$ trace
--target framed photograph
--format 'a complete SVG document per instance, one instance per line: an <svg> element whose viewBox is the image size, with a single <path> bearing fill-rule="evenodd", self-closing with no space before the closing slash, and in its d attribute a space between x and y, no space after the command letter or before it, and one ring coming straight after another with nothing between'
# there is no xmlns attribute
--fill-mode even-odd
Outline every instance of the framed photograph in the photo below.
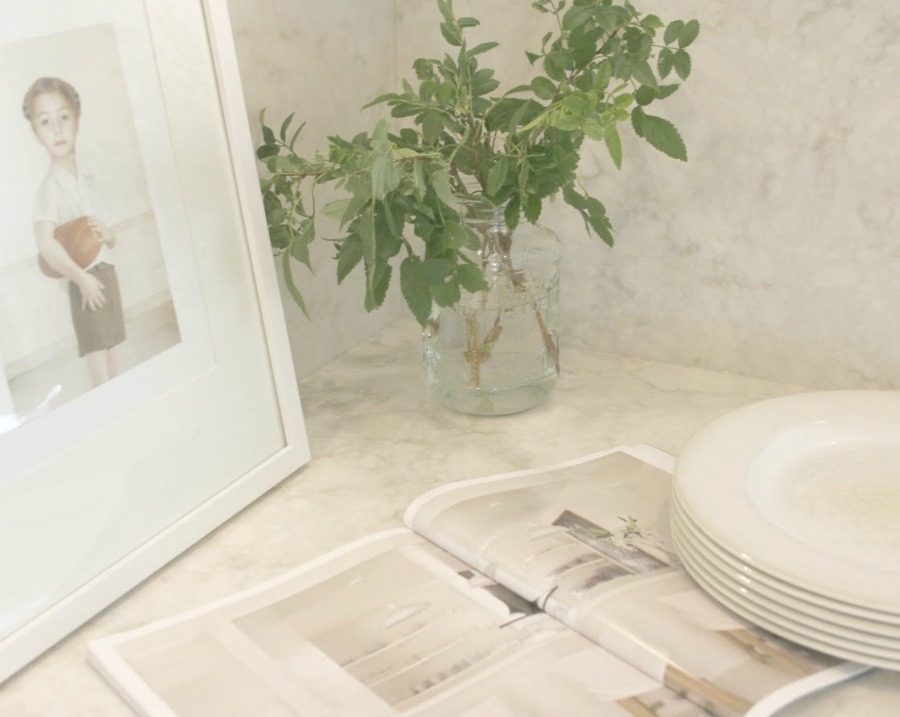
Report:
<svg viewBox="0 0 900 717"><path fill-rule="evenodd" d="M48 0L33 4L0 0L0 128L4 147L0 178L0 617L0 682L308 461L309 450L260 197L254 157L225 0Z"/></svg>

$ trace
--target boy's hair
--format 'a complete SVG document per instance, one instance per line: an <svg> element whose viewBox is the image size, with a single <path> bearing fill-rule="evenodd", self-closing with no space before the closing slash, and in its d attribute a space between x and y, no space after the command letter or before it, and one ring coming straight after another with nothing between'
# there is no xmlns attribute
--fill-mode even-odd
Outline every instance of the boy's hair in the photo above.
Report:
<svg viewBox="0 0 900 717"><path fill-rule="evenodd" d="M38 96L46 93L55 92L61 95L73 109L76 119L80 118L81 110L81 102L79 94L72 85L64 80L54 77L41 77L34 81L26 93L22 105L23 114L28 121L32 123L32 110L34 102Z"/></svg>

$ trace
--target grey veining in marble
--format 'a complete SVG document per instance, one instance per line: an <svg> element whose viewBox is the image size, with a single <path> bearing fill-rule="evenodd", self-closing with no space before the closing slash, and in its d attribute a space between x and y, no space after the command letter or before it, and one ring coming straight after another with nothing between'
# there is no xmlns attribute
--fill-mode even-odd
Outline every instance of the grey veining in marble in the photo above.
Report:
<svg viewBox="0 0 900 717"><path fill-rule="evenodd" d="M398 526L407 503L425 490L452 481L558 462L620 444L649 443L676 455L695 430L724 413L755 401L801 391L800 387L635 358L564 344L561 357L563 372L558 388L546 404L528 413L488 420L451 413L427 402L417 355L418 331L413 321L402 320L308 376L300 385L313 458L312 462L6 683L0 691L0 715L22 717L131 717L131 711L84 661L89 639L133 628L208 602L272 577L354 539L379 530ZM893 717L900 712L900 673L880 673L788 709L781 717Z"/></svg>

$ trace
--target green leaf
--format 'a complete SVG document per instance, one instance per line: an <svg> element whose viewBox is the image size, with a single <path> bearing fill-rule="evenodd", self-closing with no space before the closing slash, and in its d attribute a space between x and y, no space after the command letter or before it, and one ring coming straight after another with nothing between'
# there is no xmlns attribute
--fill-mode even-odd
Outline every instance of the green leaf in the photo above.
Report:
<svg viewBox="0 0 900 717"><path fill-rule="evenodd" d="M540 196L530 194L525 196L525 202L523 208L523 212L526 220L533 224L537 222L540 216L542 208L542 200Z"/></svg>
<svg viewBox="0 0 900 717"><path fill-rule="evenodd" d="M591 116L585 119L583 126L583 130L586 136L594 140L600 140L604 138L605 128L603 123L595 117Z"/></svg>
<svg viewBox="0 0 900 717"><path fill-rule="evenodd" d="M395 162L402 160L416 158L423 156L419 151L409 147L398 147L392 150L391 154Z"/></svg>
<svg viewBox="0 0 900 717"><path fill-rule="evenodd" d="M429 112L423 117L422 124L422 133L426 144L432 145L436 143L440 137L444 129L443 117L438 112Z"/></svg>
<svg viewBox="0 0 900 717"><path fill-rule="evenodd" d="M371 202L371 185L360 180L350 184L348 188L352 193L349 204L341 221L341 225L343 226L353 221L356 216Z"/></svg>
<svg viewBox="0 0 900 717"><path fill-rule="evenodd" d="M424 161L418 160L413 162L413 180L416 196L420 199L423 197L426 190L426 184L424 168Z"/></svg>
<svg viewBox="0 0 900 717"><path fill-rule="evenodd" d="M611 123L606 126L603 138L609 153L616 167L621 170L623 157L621 138L615 123Z"/></svg>
<svg viewBox="0 0 900 717"><path fill-rule="evenodd" d="M540 113L544 109L541 104L531 99L507 98L498 101L485 117L485 127L490 131L498 130L510 133L514 133L519 126L525 124Z"/></svg>
<svg viewBox="0 0 900 717"><path fill-rule="evenodd" d="M582 115L591 107L591 103L587 99L584 94L579 92L579 93L569 94L559 105L567 112L575 114Z"/></svg>
<svg viewBox="0 0 900 717"><path fill-rule="evenodd" d="M375 232L375 225L373 212L367 211L359 216L356 228L356 233L362 243L363 253L363 257L368 264L374 263L377 252L377 238Z"/></svg>
<svg viewBox="0 0 900 717"><path fill-rule="evenodd" d="M643 138L656 149L673 158L685 161L687 160L687 153L685 145L680 135L674 125L664 118L645 114L639 106L632 113L632 125L636 133Z"/></svg>
<svg viewBox="0 0 900 717"><path fill-rule="evenodd" d="M372 195L375 200L382 200L386 194L393 187L390 187L393 167L393 160L389 154L379 154L375 159L371 171Z"/></svg>
<svg viewBox="0 0 900 717"><path fill-rule="evenodd" d="M675 71L682 80L686 80L690 74L691 70L691 58L687 51L680 49L674 53L673 63Z"/></svg>
<svg viewBox="0 0 900 717"><path fill-rule="evenodd" d="M538 76L533 79L531 83L531 88L535 95L540 98L546 100L550 100L556 95L557 89L556 84L546 77Z"/></svg>
<svg viewBox="0 0 900 717"><path fill-rule="evenodd" d="M644 85L656 88L657 84L657 80L648 62L644 61L637 61L632 67L632 77L643 85Z"/></svg>
<svg viewBox="0 0 900 717"><path fill-rule="evenodd" d="M676 20L668 24L664 33L664 42L668 45L673 43L679 40L682 31L684 27L684 22L680 20Z"/></svg>
<svg viewBox="0 0 900 717"><path fill-rule="evenodd" d="M265 160L268 158L277 156L281 150L279 146L274 144L264 144L257 147L256 157L261 160Z"/></svg>
<svg viewBox="0 0 900 717"><path fill-rule="evenodd" d="M663 85L657 88L656 94L659 99L664 99L672 95L681 86L675 82L674 84Z"/></svg>
<svg viewBox="0 0 900 717"><path fill-rule="evenodd" d="M597 68L594 76L593 83L594 90L602 91L607 88L612 77L612 65L608 60L604 60Z"/></svg>
<svg viewBox="0 0 900 717"><path fill-rule="evenodd" d="M632 27L625 31L625 40L629 55L636 61L646 61L650 56L652 51L653 45L651 37L644 31L640 30L636 27Z"/></svg>
<svg viewBox="0 0 900 717"><path fill-rule="evenodd" d="M593 14L593 8L573 6L563 15L562 27L564 31L570 31L584 24L587 19Z"/></svg>
<svg viewBox="0 0 900 717"><path fill-rule="evenodd" d="M629 93L625 93L615 97L614 102L615 106L621 108L627 108L631 105L635 98L633 94Z"/></svg>
<svg viewBox="0 0 900 717"><path fill-rule="evenodd" d="M486 191L487 195L494 196L503 184L506 178L508 170L508 158L503 156L493 165L488 173Z"/></svg>
<svg viewBox="0 0 900 717"><path fill-rule="evenodd" d="M444 226L445 231L444 235L445 239L445 246L454 249L458 249L469 246L472 244L470 232L464 225L454 221L447 221Z"/></svg>
<svg viewBox="0 0 900 717"><path fill-rule="evenodd" d="M556 127L563 131L570 132L579 131L583 129L584 121L582 117L576 115L566 114L562 114L550 125Z"/></svg>
<svg viewBox="0 0 900 717"><path fill-rule="evenodd" d="M687 47L694 42L699 34L700 28L699 22L695 19L686 22L679 36L678 41L679 47L683 48Z"/></svg>
<svg viewBox="0 0 900 717"><path fill-rule="evenodd" d="M287 131L293 119L295 113L291 113L285 118L280 127L279 136L282 142L286 142Z"/></svg>
<svg viewBox="0 0 900 717"><path fill-rule="evenodd" d="M481 270L475 264L465 263L457 266L455 270L455 275L457 283L464 289L472 293L482 291L487 289L488 285Z"/></svg>
<svg viewBox="0 0 900 717"><path fill-rule="evenodd" d="M380 119L376 124L372 132L372 138L373 142L388 142L389 125L386 119Z"/></svg>
<svg viewBox="0 0 900 717"><path fill-rule="evenodd" d="M435 76L435 68L437 61L432 59L424 58L419 58L414 61L413 66L417 79L422 80L433 79Z"/></svg>
<svg viewBox="0 0 900 717"><path fill-rule="evenodd" d="M555 81L560 82L565 79L565 73L564 58L560 52L552 52L544 57L543 67L545 72L549 78Z"/></svg>
<svg viewBox="0 0 900 717"><path fill-rule="evenodd" d="M500 45L500 43L491 41L480 44L468 51L469 56L473 57L488 51Z"/></svg>
<svg viewBox="0 0 900 717"><path fill-rule="evenodd" d="M455 18L452 11L451 0L437 0L437 5L440 12L445 21L452 24L455 20Z"/></svg>
<svg viewBox="0 0 900 717"><path fill-rule="evenodd" d="M586 68L596 59L597 47L597 43L600 35L600 31L591 25L577 28L570 33L567 42L571 54L571 58L574 66L578 71Z"/></svg>
<svg viewBox="0 0 900 717"><path fill-rule="evenodd" d="M293 237L293 235L289 227L285 225L276 225L269 223L269 230L270 243L273 249L277 250L276 253L283 252L288 248Z"/></svg>
<svg viewBox="0 0 900 717"><path fill-rule="evenodd" d="M292 272L291 259L290 254L286 252L282 255L282 271L286 286L291 296L306 317L309 318L309 314L302 295L296 283Z"/></svg>
<svg viewBox="0 0 900 717"><path fill-rule="evenodd" d="M378 96L363 106L362 109L367 109L375 105L391 101L399 100L400 96L397 94L392 92L390 93L386 93Z"/></svg>
<svg viewBox="0 0 900 717"><path fill-rule="evenodd" d="M432 173L432 185L436 194L441 201L448 206L452 206L453 202L452 192L449 177L449 172L446 168L442 168Z"/></svg>
<svg viewBox="0 0 900 717"><path fill-rule="evenodd" d="M447 23L441 23L440 28L441 32L446 42L452 46L458 47L462 45L462 36L457 27L454 25Z"/></svg>
<svg viewBox="0 0 900 717"><path fill-rule="evenodd" d="M434 300L439 306L446 307L455 305L460 299L461 292L458 284L449 282L446 282L441 284L431 285L428 288Z"/></svg>
<svg viewBox="0 0 900 717"><path fill-rule="evenodd" d="M479 69L472 78L471 89L473 97L482 97L492 92L498 88L500 84L498 80L494 79L493 74L493 70L485 69Z"/></svg>
<svg viewBox="0 0 900 717"><path fill-rule="evenodd" d="M391 117L402 118L416 116L421 112L421 107L417 104L413 104L405 102L392 103Z"/></svg>
<svg viewBox="0 0 900 717"><path fill-rule="evenodd" d="M302 173L306 171L307 167L303 160L293 156L282 155L267 159L267 163L268 169L274 173L282 172L289 173Z"/></svg>
<svg viewBox="0 0 900 717"><path fill-rule="evenodd" d="M426 285L420 281L419 272L421 260L413 256L408 256L402 262L400 268L400 285L401 293L408 307L420 325L424 325L431 312L432 301L431 294Z"/></svg>
<svg viewBox="0 0 900 717"><path fill-rule="evenodd" d="M582 195L570 184L563 188L563 197L565 202L574 208L580 213L588 231L592 230L609 246L613 245L612 227L602 203L593 198Z"/></svg>
<svg viewBox="0 0 900 717"><path fill-rule="evenodd" d="M356 235L351 235L340 243L337 255L337 279L339 285L359 263L362 259L363 252L361 243Z"/></svg>
<svg viewBox="0 0 900 717"><path fill-rule="evenodd" d="M427 259L421 263L419 270L418 279L428 285L437 284L442 282L450 275L453 270L453 266L451 262L446 259L433 259Z"/></svg>
<svg viewBox="0 0 900 717"><path fill-rule="evenodd" d="M322 212L327 216L343 224L345 217L347 217L347 211L351 203L351 199L348 198L341 199L332 201L325 205Z"/></svg>
<svg viewBox="0 0 900 717"><path fill-rule="evenodd" d="M306 124L304 121L296 129L293 134L288 143L288 148L293 151L296 141Z"/></svg>
<svg viewBox="0 0 900 717"><path fill-rule="evenodd" d="M658 29L664 27L663 21L656 15L651 14L645 16L641 23L645 27L649 29Z"/></svg>
<svg viewBox="0 0 900 717"><path fill-rule="evenodd" d="M635 92L634 96L638 105L645 106L653 102L657 97L657 92L654 88L643 85Z"/></svg>
<svg viewBox="0 0 900 717"><path fill-rule="evenodd" d="M589 196L587 199L587 212L588 222L590 226L599 237L609 246L613 246L612 226L607 216L604 205L598 200Z"/></svg>
<svg viewBox="0 0 900 717"><path fill-rule="evenodd" d="M311 265L309 247L309 239L308 226L311 222L307 220L304 224L303 229L299 235L295 235L290 243L290 253L292 258L311 269Z"/></svg>
<svg viewBox="0 0 900 717"><path fill-rule="evenodd" d="M672 71L674 64L674 52L668 48L660 50L657 60L657 68L660 78L665 79Z"/></svg>
<svg viewBox="0 0 900 717"><path fill-rule="evenodd" d="M388 262L379 260L376 264L373 273L372 288L373 286L373 294L376 308L382 306L387 294L393 272L392 268Z"/></svg>
<svg viewBox="0 0 900 717"><path fill-rule="evenodd" d="M520 212L520 195L517 194L508 202L504 210L504 219L507 226L512 232L519 224Z"/></svg>
<svg viewBox="0 0 900 717"><path fill-rule="evenodd" d="M287 220L287 211L282 205L279 199L273 195L268 193L263 195L263 202L266 214L266 222L272 227L283 225Z"/></svg>
<svg viewBox="0 0 900 717"><path fill-rule="evenodd" d="M400 199L394 193L377 207L376 222L376 229L379 240L378 250L380 258L389 258L395 256L400 250L402 246L402 237L406 216Z"/></svg>
<svg viewBox="0 0 900 717"><path fill-rule="evenodd" d="M365 307L367 311L372 311L378 308L383 304L390 282L392 271L391 267L387 262L379 260L373 264L365 264L367 282L366 287Z"/></svg>
<svg viewBox="0 0 900 717"><path fill-rule="evenodd" d="M418 95L423 102L428 103L432 100L437 89L438 85L437 81L430 79L425 79L421 81Z"/></svg>

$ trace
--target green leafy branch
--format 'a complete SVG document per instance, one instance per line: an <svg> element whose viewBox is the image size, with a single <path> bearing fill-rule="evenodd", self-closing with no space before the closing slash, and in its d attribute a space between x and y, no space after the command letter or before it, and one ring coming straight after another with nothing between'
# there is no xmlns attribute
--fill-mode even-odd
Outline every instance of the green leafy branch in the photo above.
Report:
<svg viewBox="0 0 900 717"><path fill-rule="evenodd" d="M436 0L441 16L440 33L453 51L440 58L419 58L413 64L416 85L404 79L401 91L378 96L365 107L384 105L408 125L393 133L385 120L353 138L329 137L327 154L304 159L294 149L303 124L295 128L293 114L285 119L276 133L260 117L264 139L256 154L269 173L261 184L273 248L281 254L287 286L301 309L307 310L292 272L292 260L311 268L309 248L316 236L315 187L332 182L348 196L325 206L324 213L338 222L342 235L335 239L338 283L359 267L366 278L365 307L370 311L382 305L397 264L401 291L417 321L424 324L434 306L451 307L464 291L478 291L486 285L469 252L482 244L458 212L458 199L473 196L504 209L507 224L511 230L522 220L538 222L544 201L558 195L583 218L587 230L612 246L614 233L603 204L577 184L576 172L584 139L603 142L616 168L623 166L620 124L629 120L634 133L667 156L687 160L685 144L673 123L648 111L651 106L671 96L692 71L688 48L700 33L697 20L664 22L654 15L641 15L628 0L536 0L531 7L552 17L555 29L545 34L539 51L526 53L536 73L531 81L495 96L501 86L492 69L480 66L481 57L497 47L496 41L469 46L465 33L480 22L472 17L456 17L451 0Z"/></svg>

